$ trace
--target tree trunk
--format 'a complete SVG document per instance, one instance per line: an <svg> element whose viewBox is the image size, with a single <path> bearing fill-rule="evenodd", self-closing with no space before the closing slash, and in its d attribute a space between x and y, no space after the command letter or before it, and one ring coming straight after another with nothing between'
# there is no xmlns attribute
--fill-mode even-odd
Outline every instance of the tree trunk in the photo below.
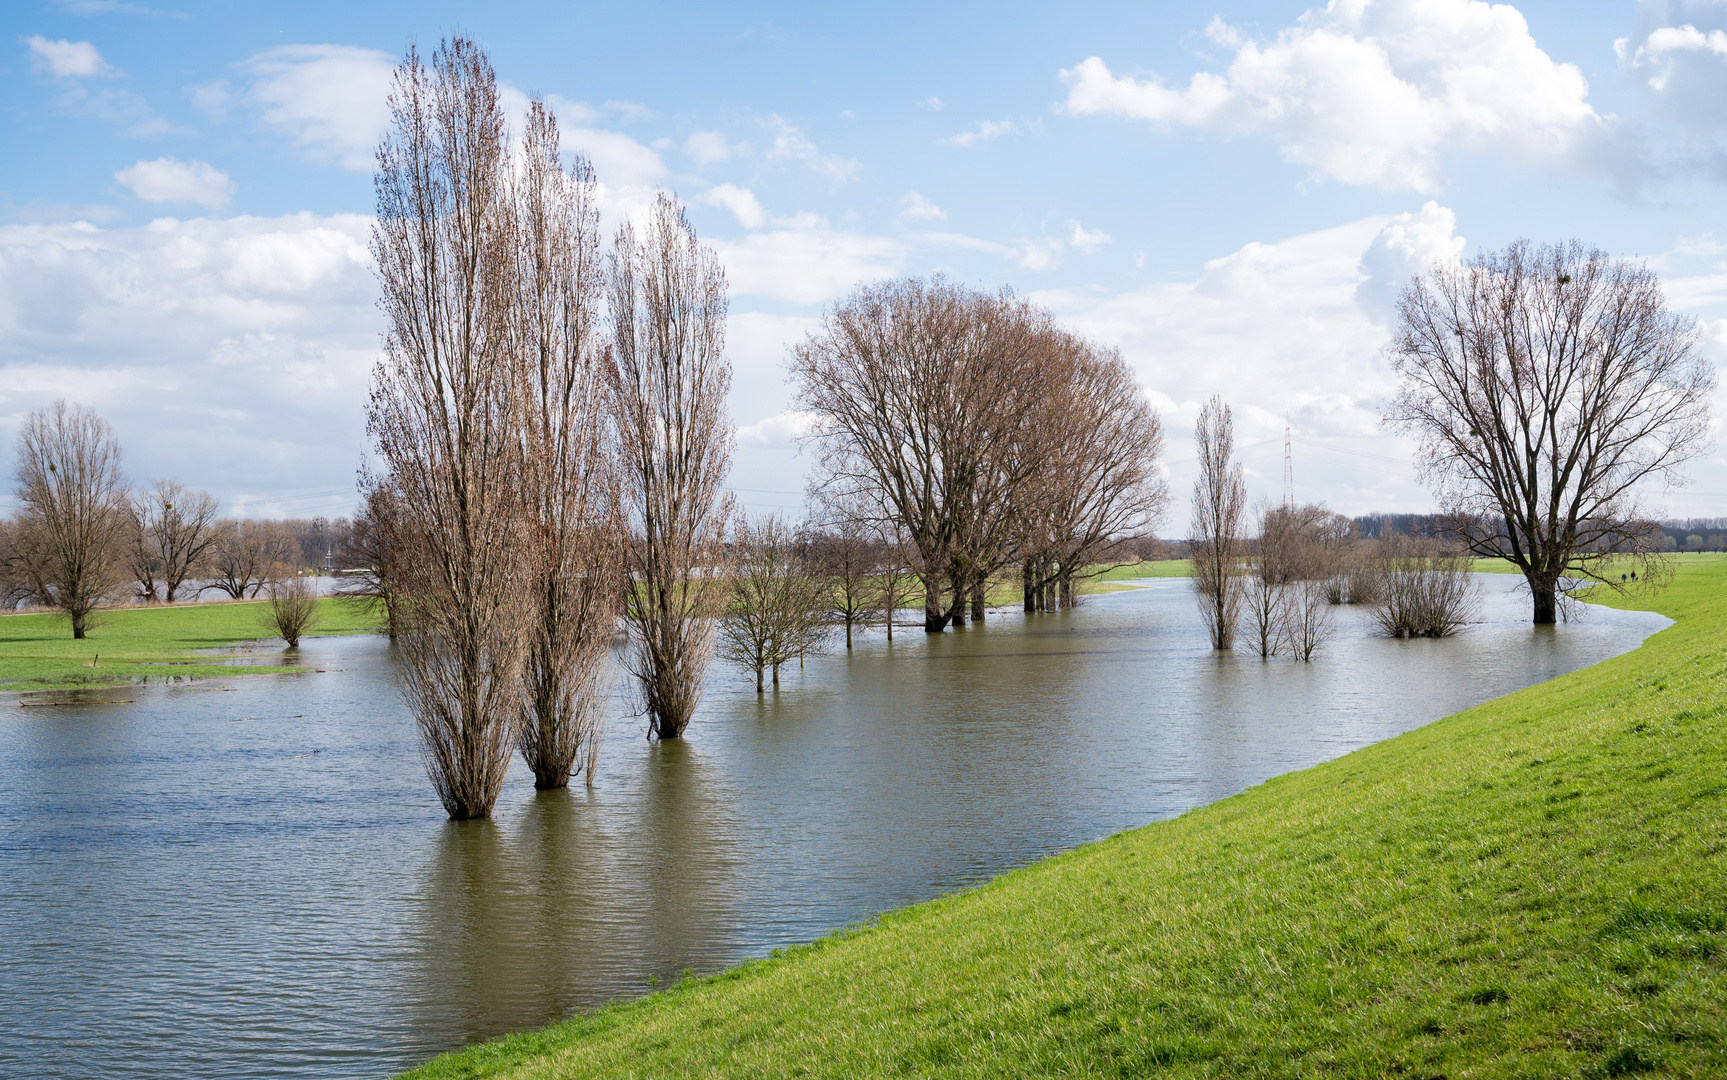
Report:
<svg viewBox="0 0 1727 1080"><path fill-rule="evenodd" d="M1538 625L1551 625L1557 623L1557 575L1544 573L1531 572L1526 574L1526 580L1533 598L1533 624Z"/></svg>
<svg viewBox="0 0 1727 1080"><path fill-rule="evenodd" d="M1063 608L1069 608L1073 606L1074 600L1073 583L1071 572L1065 568L1059 576L1060 603Z"/></svg>
<svg viewBox="0 0 1727 1080"><path fill-rule="evenodd" d="M849 652L853 646L853 618L852 614L848 612L845 617L845 630L846 648Z"/></svg>
<svg viewBox="0 0 1727 1080"><path fill-rule="evenodd" d="M780 665L776 662L772 667L772 686L774 690L778 691L780 687L780 681L779 677Z"/></svg>
<svg viewBox="0 0 1727 1080"><path fill-rule="evenodd" d="M925 589L925 629L927 633L941 633L946 626L947 618L942 609L939 581L926 579L924 583Z"/></svg>
<svg viewBox="0 0 1727 1080"><path fill-rule="evenodd" d="M981 622L985 620L986 608L986 591L987 583L980 577L973 585L971 595L971 617L974 622Z"/></svg>
<svg viewBox="0 0 1727 1080"><path fill-rule="evenodd" d="M1046 576L1043 592L1043 610L1048 611L1058 610L1058 603L1057 582L1053 576Z"/></svg>
<svg viewBox="0 0 1727 1080"><path fill-rule="evenodd" d="M763 666L759 665L755 668L755 687L758 694L764 692L764 670Z"/></svg>
<svg viewBox="0 0 1727 1080"><path fill-rule="evenodd" d="M1022 565L1022 587L1024 610L1028 613L1035 612L1036 608L1035 584L1032 563L1028 558Z"/></svg>
<svg viewBox="0 0 1727 1080"><path fill-rule="evenodd" d="M965 615L966 591L962 580L957 574L951 591L952 595L950 618L952 625L957 629L965 626Z"/></svg>

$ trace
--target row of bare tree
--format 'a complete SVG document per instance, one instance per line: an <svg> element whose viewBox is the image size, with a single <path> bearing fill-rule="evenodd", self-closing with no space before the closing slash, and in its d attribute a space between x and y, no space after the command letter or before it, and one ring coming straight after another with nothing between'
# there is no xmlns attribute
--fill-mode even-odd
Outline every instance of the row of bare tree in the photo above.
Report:
<svg viewBox="0 0 1727 1080"><path fill-rule="evenodd" d="M191 491L168 479L135 488L125 478L119 441L110 425L88 408L62 400L28 414L17 438L17 516L0 524L0 587L8 604L35 603L65 612L75 638L84 638L96 611L123 598L170 603L211 590L239 599L274 593L299 572L300 550L289 525L281 522L218 518L218 502L204 491Z"/></svg>
<svg viewBox="0 0 1727 1080"><path fill-rule="evenodd" d="M1164 510L1168 493L1159 468L1164 438L1158 418L1119 352L1085 340L1059 326L1049 312L1011 293L974 290L941 279L906 278L863 287L827 311L821 328L793 349L789 366L799 405L814 422L810 437L820 450L812 491L826 520L904 551L923 589L926 632L984 617L988 582L1009 568L1018 569L1028 612L1072 603L1075 580L1108 544L1148 529Z"/></svg>
<svg viewBox="0 0 1727 1080"><path fill-rule="evenodd" d="M699 699L723 591L708 569L718 565L729 502L722 495L734 435L724 407L731 374L724 357L727 286L714 252L701 245L678 202L662 193L640 227L626 223L602 251L595 172L580 155L564 161L556 120L543 101L531 101L523 130L511 140L495 75L482 49L460 37L441 44L426 63L412 49L396 70L389 102L393 121L377 152L377 218L372 243L388 327L373 386L367 425L384 470L366 478L352 545L370 567L369 582L401 647L403 689L419 726L428 773L448 813L457 819L489 816L513 753L520 750L541 788L564 786L583 767L592 775L606 658L620 614L631 628L626 665L652 737L681 737Z"/></svg>
<svg viewBox="0 0 1727 1080"><path fill-rule="evenodd" d="M1196 427L1199 466L1190 539L1196 593L1214 648L1230 648L1244 603L1262 656L1280 635L1304 659L1315 634L1307 588L1291 581L1324 583L1332 598L1356 591L1354 577L1377 596L1379 622L1395 636L1441 636L1455 631L1469 609L1465 555L1506 559L1522 573L1531 596L1533 623L1553 623L1577 587L1648 587L1666 580L1665 537L1638 500L1649 481L1683 482L1678 468L1708 447L1709 403L1717 382L1714 368L1700 352L1697 320L1669 310L1658 277L1645 263L1612 257L1576 241L1540 246L1520 242L1462 263L1438 263L1403 288L1388 356L1400 386L1383 410L1382 424L1417 441L1419 473L1440 502L1436 533L1452 543L1402 541L1380 554L1374 570L1340 578L1282 554L1289 535L1314 534L1296 548L1308 553L1337 549L1337 526L1308 523L1295 507L1264 514L1254 555L1242 534L1247 492L1240 465L1234 461L1231 413L1218 397L1205 404ZM1252 588L1237 587L1245 567L1251 567Z"/></svg>
<svg viewBox="0 0 1727 1080"><path fill-rule="evenodd" d="M1282 654L1309 663L1332 634L1332 606L1344 603L1367 606L1384 632L1395 637L1448 637L1460 631L1474 615L1477 591L1468 576L1472 563L1459 541L1399 534L1363 541L1353 521L1320 505L1260 506L1253 536L1246 531L1246 489L1242 466L1233 458L1233 420L1230 408L1216 396L1203 406L1194 432L1200 457L1189 538L1196 597L1213 649L1234 649L1238 635L1263 659Z"/></svg>

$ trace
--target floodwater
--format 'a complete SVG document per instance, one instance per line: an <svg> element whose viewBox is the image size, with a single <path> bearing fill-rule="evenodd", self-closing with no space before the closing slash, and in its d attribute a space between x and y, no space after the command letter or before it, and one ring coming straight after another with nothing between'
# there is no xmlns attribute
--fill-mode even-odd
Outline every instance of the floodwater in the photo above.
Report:
<svg viewBox="0 0 1727 1080"><path fill-rule="evenodd" d="M1579 624L1533 629L1513 578L1484 576L1483 623L1456 640L1401 642L1374 637L1362 612L1338 610L1335 639L1313 665L1209 653L1186 581L1101 596L1066 614L993 614L985 626L931 637L914 630L786 670L783 691L758 698L746 677L718 668L687 741L653 745L619 705L593 787L538 795L518 762L492 822L448 823L427 784L382 638L313 639L301 653L320 673L134 691L132 703L0 710L0 994L0 1075L12 1077L379 1077L478 1039L542 1024L690 971L708 972L1132 826L1166 817L1628 649L1668 623L1659 616L1592 609Z"/></svg>

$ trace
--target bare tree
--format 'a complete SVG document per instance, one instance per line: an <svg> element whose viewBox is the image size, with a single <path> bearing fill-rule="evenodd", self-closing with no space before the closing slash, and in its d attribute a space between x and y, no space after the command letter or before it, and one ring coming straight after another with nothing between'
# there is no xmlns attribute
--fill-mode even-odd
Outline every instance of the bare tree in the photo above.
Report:
<svg viewBox="0 0 1727 1080"><path fill-rule="evenodd" d="M295 573L281 581L271 583L268 588L268 600L262 611L262 622L291 647L298 647L300 637L316 624L318 595L312 578L300 573Z"/></svg>
<svg viewBox="0 0 1727 1080"><path fill-rule="evenodd" d="M1377 598L1372 605L1373 616L1387 635L1400 638L1452 636L1462 630L1475 615L1479 588L1470 578L1471 559L1465 552L1434 538L1399 534L1383 539L1371 565L1378 579Z"/></svg>
<svg viewBox="0 0 1727 1080"><path fill-rule="evenodd" d="M662 192L640 234L628 223L620 229L611 251L608 300L611 334L610 410L618 444L623 501L632 529L628 614L632 635L629 663L653 737L681 738L700 699L704 670L712 650L714 609L721 592L703 579L703 570L718 564L727 506L720 493L728 470L734 437L725 404L732 373L724 355L727 296L725 275L713 250L702 246L678 201Z"/></svg>
<svg viewBox="0 0 1727 1080"><path fill-rule="evenodd" d="M1244 561L1242 615L1243 627L1252 645L1262 659L1268 659L1281 651L1286 641L1286 612L1290 531L1287 527L1289 514L1261 504L1256 513L1258 520L1257 538L1248 551Z"/></svg>
<svg viewBox="0 0 1727 1080"><path fill-rule="evenodd" d="M869 523L869 511L854 500L829 501L816 492L820 515L826 526L808 537L812 567L825 581L829 590L829 606L833 614L844 626L845 646L848 651L853 647L854 626L869 620L881 611L883 598L879 579L883 570L885 547Z"/></svg>
<svg viewBox="0 0 1727 1080"><path fill-rule="evenodd" d="M587 160L577 156L566 171L561 162L556 120L542 101L530 102L518 176L516 289L518 388L525 393L523 465L525 533L534 576L518 746L540 790L566 787L574 770L586 766L590 783L605 689L606 662L618 614L623 549L617 524L615 475L608 450L604 406L605 371L595 335L602 290L595 175Z"/></svg>
<svg viewBox="0 0 1727 1080"><path fill-rule="evenodd" d="M1058 602L1064 607L1074 602L1076 582L1121 539L1152 528L1168 506L1169 493L1159 465L1164 443L1161 423L1120 352L1065 335L1047 365L1044 387L1051 407L1041 411L1044 438L1037 451L1043 463L1023 498L1028 528L1022 548L1022 573L1027 611L1046 607L1049 587L1054 585Z"/></svg>
<svg viewBox="0 0 1727 1080"><path fill-rule="evenodd" d="M1402 383L1384 411L1385 424L1418 440L1422 474L1472 553L1508 559L1521 570L1532 594L1534 623L1555 622L1558 592L1567 580L1589 580L1620 589L1616 559L1634 558L1648 581L1659 545L1637 504L1637 486L1655 477L1674 482L1677 468L1704 449L1715 372L1699 350L1696 320L1669 311L1656 275L1643 263L1612 258L1577 241L1538 247L1522 241L1461 265L1438 264L1404 289L1398 304L1399 323L1387 352Z"/></svg>
<svg viewBox="0 0 1727 1080"><path fill-rule="evenodd" d="M869 508L872 525L904 534L908 563L923 584L926 632L939 632L951 621L964 622L966 603L976 596L1002 551L1015 495L1041 465L1037 456L1019 451L1037 418L1039 360L1048 339L1048 315L1009 294L978 293L939 279L901 279L862 288L826 312L822 329L793 348L788 364L801 406L817 418L811 436L820 446L821 483Z"/></svg>
<svg viewBox="0 0 1727 1080"><path fill-rule="evenodd" d="M111 427L94 412L63 400L31 412L24 420L17 442L16 497L21 507L13 529L17 572L31 593L44 605L57 608L69 616L74 639L84 638L94 612L121 589L126 533L130 521L119 446Z"/></svg>
<svg viewBox="0 0 1727 1080"><path fill-rule="evenodd" d="M183 584L207 570L210 553L218 538L216 528L217 501L205 491L189 491L175 481L160 479L133 492L128 500L133 523L128 558L141 598L151 601L158 599L157 581L161 582L160 599L173 604Z"/></svg>
<svg viewBox="0 0 1727 1080"><path fill-rule="evenodd" d="M1193 517L1189 532L1194 587L1213 648L1219 650L1232 648L1241 603L1240 564L1242 549L1240 533L1246 497L1242 467L1233 460L1233 422L1230 408L1216 395L1203 406L1195 431L1199 470L1192 497Z"/></svg>
<svg viewBox="0 0 1727 1080"><path fill-rule="evenodd" d="M378 149L375 182L378 210L371 241L387 330L373 382L367 425L398 505L387 544L396 550L403 575L393 613L402 617L400 680L420 732L423 761L447 813L458 820L490 816L516 744L525 633L525 584L533 578L521 537L521 396L514 392L513 232L504 115L493 70L480 47L460 36L439 46L427 66L412 47L395 72L388 102L392 122Z"/></svg>
<svg viewBox="0 0 1727 1080"><path fill-rule="evenodd" d="M393 641L400 635L405 614L405 582L407 577L403 541L406 534L400 497L387 479L363 471L360 478L361 501L341 554L342 561L352 569L339 592L340 596L381 614L388 637Z"/></svg>
<svg viewBox="0 0 1727 1080"><path fill-rule="evenodd" d="M832 632L829 589L807 557L808 539L775 515L752 522L740 512L733 530L733 554L729 575L730 609L719 630L719 655L754 675L758 693L764 691L764 673L771 671L772 687L778 691L780 666L806 654L819 652Z"/></svg>
<svg viewBox="0 0 1727 1080"><path fill-rule="evenodd" d="M280 522L252 519L229 519L217 522L212 526L207 568L212 580L199 590L217 590L235 599L255 598L268 587L279 582L297 569L300 553L290 533Z"/></svg>
<svg viewBox="0 0 1727 1080"><path fill-rule="evenodd" d="M905 555L905 546L897 531L889 529L885 534L878 530L878 536L882 537L882 558L877 577L877 605L883 616L887 641L892 642L896 615L908 602L914 594L915 580Z"/></svg>

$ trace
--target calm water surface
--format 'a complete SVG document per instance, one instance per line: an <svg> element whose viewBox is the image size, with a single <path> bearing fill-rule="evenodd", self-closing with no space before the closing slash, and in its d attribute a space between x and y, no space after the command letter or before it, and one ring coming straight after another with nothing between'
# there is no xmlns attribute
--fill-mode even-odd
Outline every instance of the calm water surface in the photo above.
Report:
<svg viewBox="0 0 1727 1080"><path fill-rule="evenodd" d="M0 993L0 1076L379 1077L477 1039L543 1024L691 969L702 973L964 885L1097 837L1189 809L1513 690L1629 650L1668 622L1659 616L1592 609L1583 623L1536 630L1510 578L1485 576L1484 623L1451 642L1376 639L1360 613L1340 610L1335 641L1312 666L1209 654L1186 582L1161 582L1056 615L993 615L986 626L929 638L915 631L791 669L782 694L758 698L744 678L719 669L685 743L646 744L641 721L616 710L593 788L538 795L518 763L492 823L449 824L431 793L391 676L390 648L381 638L315 639L301 653L324 674L137 691L131 704L0 710Z"/></svg>

